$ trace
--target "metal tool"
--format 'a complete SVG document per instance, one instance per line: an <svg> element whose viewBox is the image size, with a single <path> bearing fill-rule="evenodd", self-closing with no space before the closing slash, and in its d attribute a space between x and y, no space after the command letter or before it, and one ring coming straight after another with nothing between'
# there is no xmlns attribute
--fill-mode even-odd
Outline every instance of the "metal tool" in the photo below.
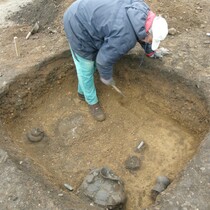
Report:
<svg viewBox="0 0 210 210"><path fill-rule="evenodd" d="M37 21L30 32L27 34L26 39L30 39L28 38L33 34L37 33L39 29L39 21Z"/></svg>
<svg viewBox="0 0 210 210"><path fill-rule="evenodd" d="M119 88L118 88L114 85L111 86L120 94L124 97L125 97L125 96Z"/></svg>

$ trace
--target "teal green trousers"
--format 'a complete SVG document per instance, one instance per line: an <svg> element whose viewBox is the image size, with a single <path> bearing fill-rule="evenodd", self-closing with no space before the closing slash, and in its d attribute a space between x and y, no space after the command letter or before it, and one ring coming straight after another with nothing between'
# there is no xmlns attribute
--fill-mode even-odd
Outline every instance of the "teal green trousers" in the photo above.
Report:
<svg viewBox="0 0 210 210"><path fill-rule="evenodd" d="M95 85L94 80L94 73L96 69L96 66L95 61L88 60L84 58L83 58L71 50L72 55L76 69L78 81L78 93L83 94L87 103L90 105L93 105L97 103L98 101L98 97L97 97Z"/></svg>

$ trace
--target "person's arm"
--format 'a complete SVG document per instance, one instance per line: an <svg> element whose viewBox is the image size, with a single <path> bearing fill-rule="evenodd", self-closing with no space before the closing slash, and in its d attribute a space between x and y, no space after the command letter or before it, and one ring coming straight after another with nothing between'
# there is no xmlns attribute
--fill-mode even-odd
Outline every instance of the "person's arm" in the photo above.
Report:
<svg viewBox="0 0 210 210"><path fill-rule="evenodd" d="M105 43L100 49L97 55L96 60L96 66L98 70L100 77L101 81L105 84L108 85L112 85L110 84L113 79L113 75L112 77L113 71L113 65L116 61L118 58L118 54L114 48L108 47ZM113 54L114 56L112 57L111 55Z"/></svg>
<svg viewBox="0 0 210 210"><path fill-rule="evenodd" d="M97 55L96 60L96 66L99 72L100 77L102 82L107 85L112 85L114 84L113 75L113 67L114 63L118 60L132 48L134 46L129 46L128 42L127 42L121 37L110 37L106 39L105 39L104 43L100 49Z"/></svg>
<svg viewBox="0 0 210 210"><path fill-rule="evenodd" d="M151 44L143 42L144 41L139 41L140 44L144 50L147 57L158 59L162 59L163 56L166 55L170 54L169 50L165 48L161 48L156 50L157 51L153 51L151 47Z"/></svg>
<svg viewBox="0 0 210 210"><path fill-rule="evenodd" d="M156 52L152 50L151 45L151 44L143 42L144 41L139 41L139 42L141 46L144 50L147 57L150 57L154 55L155 53Z"/></svg>

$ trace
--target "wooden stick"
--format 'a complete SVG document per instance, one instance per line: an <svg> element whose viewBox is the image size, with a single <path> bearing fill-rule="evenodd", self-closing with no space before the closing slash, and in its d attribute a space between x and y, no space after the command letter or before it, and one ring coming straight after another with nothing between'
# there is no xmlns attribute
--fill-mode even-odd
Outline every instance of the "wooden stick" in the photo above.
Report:
<svg viewBox="0 0 210 210"><path fill-rule="evenodd" d="M204 44L210 44L210 41L204 41Z"/></svg>
<svg viewBox="0 0 210 210"><path fill-rule="evenodd" d="M14 37L14 42L16 54L17 57L21 56L20 55L17 42L17 37Z"/></svg>
<svg viewBox="0 0 210 210"><path fill-rule="evenodd" d="M29 32L26 37L27 40L31 35L31 32Z"/></svg>

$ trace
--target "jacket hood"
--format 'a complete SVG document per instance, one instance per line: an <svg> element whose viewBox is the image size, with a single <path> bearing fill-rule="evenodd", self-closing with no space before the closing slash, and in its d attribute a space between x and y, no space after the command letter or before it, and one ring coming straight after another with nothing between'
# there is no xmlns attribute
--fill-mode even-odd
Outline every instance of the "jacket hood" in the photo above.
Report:
<svg viewBox="0 0 210 210"><path fill-rule="evenodd" d="M148 15L148 13L150 10L147 4L143 1L136 0L132 2L131 5L129 5L125 7L126 9L127 15L134 30L138 39L140 40L144 39L147 35L145 27L146 20Z"/></svg>

